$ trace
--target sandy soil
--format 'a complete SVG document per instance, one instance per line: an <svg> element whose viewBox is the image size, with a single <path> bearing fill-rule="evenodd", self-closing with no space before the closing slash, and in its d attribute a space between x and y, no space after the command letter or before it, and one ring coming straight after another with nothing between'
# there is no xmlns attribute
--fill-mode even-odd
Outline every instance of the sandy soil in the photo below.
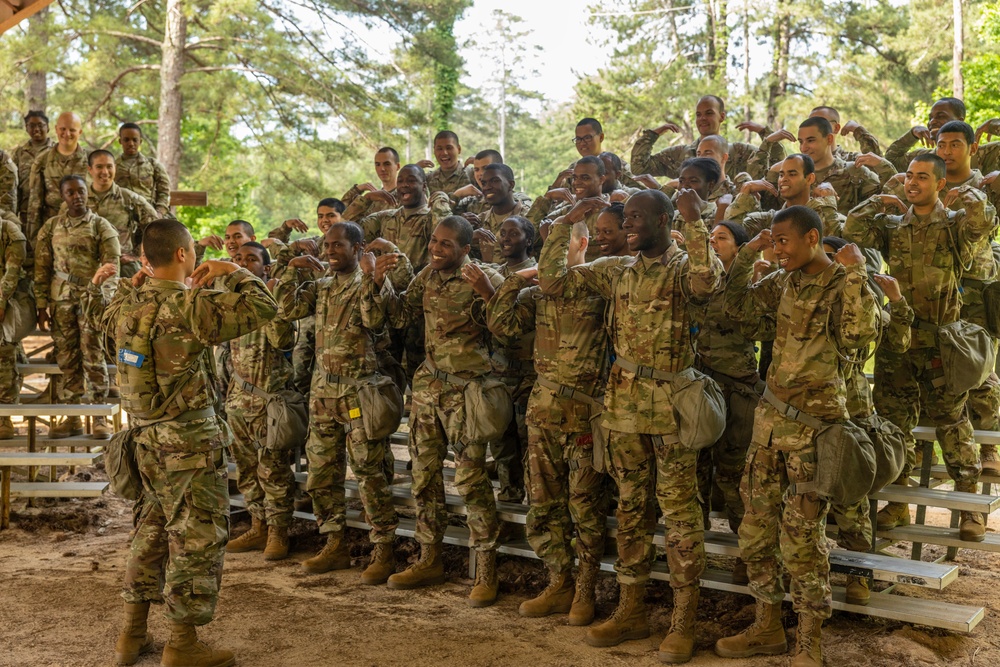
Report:
<svg viewBox="0 0 1000 667"><path fill-rule="evenodd" d="M411 592L361 586L358 575L371 549L361 531L351 530L353 569L320 576L306 576L298 564L320 545L314 527L298 520L293 531L293 558L269 565L257 553L228 556L217 619L201 633L207 641L236 650L240 665L262 667L329 665L426 665L637 666L657 664L655 649L669 625L670 593L665 583L653 582L650 587L652 638L609 649L595 649L583 644L584 629L567 626L563 617L530 620L518 617L517 604L544 587L545 575L539 562L501 556L502 598L495 607L478 610L468 608L467 550L446 547L450 583L430 590ZM113 647L121 616L119 591L131 523L129 504L109 496L91 500L51 501L35 509L16 503L12 529L0 534L0 667L113 665ZM826 625L824 648L829 666L994 665L1000 662L998 555L965 550L959 554L960 579L941 593L901 585L900 593L988 607L985 620L970 636L839 613ZM692 665L788 665L788 657L725 661L710 652L714 640L743 628L753 617L750 597L705 590L699 609L698 650ZM599 619L608 616L615 606L617 591L611 576L603 575L599 588ZM154 610L150 625L159 649L166 634L166 621ZM400 561L417 555L413 541L399 538L395 550ZM234 516L234 533L245 529L246 514ZM158 665L158 653L143 657L139 665ZM940 556L942 549L927 547L924 558ZM785 627L793 626L794 616L786 604Z"/></svg>

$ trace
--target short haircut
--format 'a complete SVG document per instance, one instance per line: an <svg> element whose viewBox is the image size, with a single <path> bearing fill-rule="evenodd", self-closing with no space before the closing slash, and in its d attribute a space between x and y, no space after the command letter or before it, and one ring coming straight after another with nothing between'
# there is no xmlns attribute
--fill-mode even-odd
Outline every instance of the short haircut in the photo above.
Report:
<svg viewBox="0 0 1000 667"><path fill-rule="evenodd" d="M423 168L416 164L406 164L401 167L400 172L407 169L411 169L416 172L419 179L422 183L426 183L426 174L423 169Z"/></svg>
<svg viewBox="0 0 1000 667"><path fill-rule="evenodd" d="M241 226L248 236L254 236L254 229L252 225L248 222L244 220L239 219L235 219L227 224L227 228L231 226L237 225Z"/></svg>
<svg viewBox="0 0 1000 667"><path fill-rule="evenodd" d="M601 153L598 157L602 159L602 160L607 159L611 164L613 169L617 172L621 173L623 165L620 157L612 152L606 151Z"/></svg>
<svg viewBox="0 0 1000 667"><path fill-rule="evenodd" d="M815 116L806 119L799 124L799 129L803 129L809 127L814 127L818 129L822 137L827 137L833 133L833 128L831 122L824 118Z"/></svg>
<svg viewBox="0 0 1000 667"><path fill-rule="evenodd" d="M342 214L346 209L346 205L341 200L336 198L328 197L319 201L317 205L317 209L320 207L329 207L335 209L337 212Z"/></svg>
<svg viewBox="0 0 1000 667"><path fill-rule="evenodd" d="M526 239L526 244L529 250L533 247L536 234L536 230L534 224L524 216L509 216L504 222L512 221L519 226Z"/></svg>
<svg viewBox="0 0 1000 667"><path fill-rule="evenodd" d="M603 176L607 173L604 163L599 157L590 155L592 156L586 156L579 159L576 164L591 164L596 166L597 174Z"/></svg>
<svg viewBox="0 0 1000 667"><path fill-rule="evenodd" d="M803 163L803 176L807 176L815 173L815 165L813 159L809 156L802 153L794 153L788 156L784 159L797 158Z"/></svg>
<svg viewBox="0 0 1000 667"><path fill-rule="evenodd" d="M675 210L670 198L660 190L649 189L642 190L633 195L629 199L637 198L652 199L654 204L654 215L658 216L667 215L668 221L672 221L675 214Z"/></svg>
<svg viewBox="0 0 1000 667"><path fill-rule="evenodd" d="M717 134L707 135L701 138L698 143L698 146L707 141L713 141L717 143L720 149L723 152L728 154L730 148L728 140L724 137Z"/></svg>
<svg viewBox="0 0 1000 667"><path fill-rule="evenodd" d="M376 155L387 152L391 154L394 160L394 162L398 164L400 161L399 155L397 150L391 147L386 146L377 150L375 154Z"/></svg>
<svg viewBox="0 0 1000 667"><path fill-rule="evenodd" d="M916 156L911 160L911 164L914 162L924 162L932 165L934 175L938 179L946 179L946 165L943 159L932 153L923 153Z"/></svg>
<svg viewBox="0 0 1000 667"><path fill-rule="evenodd" d="M502 164L504 163L502 155L499 151L491 149L487 149L478 152L474 157L475 160L481 160L489 158L491 160L491 164Z"/></svg>
<svg viewBox="0 0 1000 667"><path fill-rule="evenodd" d="M787 222L791 222L793 227L800 236L804 236L811 230L815 229L820 239L823 234L823 223L818 213L808 206L796 205L777 211L774 215L772 221L772 226L779 223Z"/></svg>
<svg viewBox="0 0 1000 667"><path fill-rule="evenodd" d="M725 104L724 100L720 97L712 94L704 95L699 99L699 102L706 100L710 100L714 102L718 106L720 113L725 113Z"/></svg>
<svg viewBox="0 0 1000 667"><path fill-rule="evenodd" d="M577 123L576 127L586 126L590 126L595 133L599 134L603 133L603 128L600 122L596 118L585 117Z"/></svg>
<svg viewBox="0 0 1000 667"><path fill-rule="evenodd" d="M945 103L951 108L955 116L960 120L964 120L966 116L966 106L962 100L954 97L942 97L934 103Z"/></svg>
<svg viewBox="0 0 1000 667"><path fill-rule="evenodd" d="M624 202L614 202L600 211L601 214L605 213L609 213L617 219L619 228L622 228L624 220Z"/></svg>
<svg viewBox="0 0 1000 667"><path fill-rule="evenodd" d="M515 179L514 173L510 166L500 163L494 162L485 166L483 169L484 172L488 170L499 172L509 182L513 183Z"/></svg>
<svg viewBox="0 0 1000 667"><path fill-rule="evenodd" d="M836 108L829 106L822 105L815 107L811 110L811 113L815 113L818 111L825 111L833 118L833 122L840 123L840 115Z"/></svg>
<svg viewBox="0 0 1000 667"><path fill-rule="evenodd" d="M140 126L133 122L126 122L121 125L118 132L119 136L123 130L135 130L139 132L142 137L142 132Z"/></svg>
<svg viewBox="0 0 1000 667"><path fill-rule="evenodd" d="M690 168L698 170L702 175L706 182L718 184L722 177L721 167L718 162L710 158L696 157L685 159L680 166L679 173L682 173L685 169Z"/></svg>
<svg viewBox="0 0 1000 667"><path fill-rule="evenodd" d="M434 143L440 140L450 139L454 141L456 145L459 145L460 143L458 135L454 132L450 130L442 130L437 133L434 138Z"/></svg>
<svg viewBox="0 0 1000 667"><path fill-rule="evenodd" d="M846 240L840 237L834 236L822 237L821 244L830 246L833 250L835 254L849 243Z"/></svg>
<svg viewBox="0 0 1000 667"><path fill-rule="evenodd" d="M171 219L159 219L148 224L142 233L142 246L144 255L151 266L155 268L166 266L170 264L177 249L186 248L193 242L190 232L181 222Z"/></svg>
<svg viewBox="0 0 1000 667"><path fill-rule="evenodd" d="M590 231L586 221L581 221L573 224L571 227L571 239L590 238Z"/></svg>
<svg viewBox="0 0 1000 667"><path fill-rule="evenodd" d="M971 146L975 140L975 132L969 124L963 121L956 120L945 123L938 131L938 138L941 134L948 133L959 133L964 135L967 144Z"/></svg>
<svg viewBox="0 0 1000 667"><path fill-rule="evenodd" d="M463 217L455 215L451 215L442 219L438 224L455 232L457 236L457 240L460 246L466 246L471 245L472 241L473 229L470 222Z"/></svg>
<svg viewBox="0 0 1000 667"><path fill-rule="evenodd" d="M251 241L241 245L237 252L238 252L247 248L252 248L260 250L263 263L266 267L271 264L271 258L265 246L255 241Z"/></svg>
<svg viewBox="0 0 1000 667"><path fill-rule="evenodd" d="M49 118L45 114L45 113L39 110L31 110L22 118L25 124L32 118L41 118L47 125L49 122Z"/></svg>
<svg viewBox="0 0 1000 667"><path fill-rule="evenodd" d="M87 183L86 179L83 175L77 174L69 174L61 178L59 182L59 189L60 194L65 184L72 181L79 181L83 182L86 187Z"/></svg>
<svg viewBox="0 0 1000 667"><path fill-rule="evenodd" d="M335 229L342 230L345 239L353 245L364 245L364 232L360 225L354 222L348 221L342 221L333 224L326 233L328 234Z"/></svg>
<svg viewBox="0 0 1000 667"><path fill-rule="evenodd" d="M713 228L719 226L723 226L729 231L738 247L747 243L750 239L749 235L744 226L731 220L724 220L716 223Z"/></svg>
<svg viewBox="0 0 1000 667"><path fill-rule="evenodd" d="M102 156L106 156L111 158L112 162L116 161L115 160L114 155L110 151L103 149L96 149L88 154L87 160L88 166L92 167L96 158Z"/></svg>

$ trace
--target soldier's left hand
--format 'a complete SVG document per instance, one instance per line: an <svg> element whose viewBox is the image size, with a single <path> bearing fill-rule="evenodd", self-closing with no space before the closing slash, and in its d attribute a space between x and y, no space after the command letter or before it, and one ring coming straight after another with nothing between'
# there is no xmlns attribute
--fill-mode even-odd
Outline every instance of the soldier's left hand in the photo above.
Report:
<svg viewBox="0 0 1000 667"><path fill-rule="evenodd" d="M685 245L686 240L683 234L677 230L673 229L670 234L672 240L677 242L680 245Z"/></svg>
<svg viewBox="0 0 1000 667"><path fill-rule="evenodd" d="M396 199L392 194L382 188L381 190L375 190L365 193L365 197L373 201L380 201L392 206L396 206Z"/></svg>
<svg viewBox="0 0 1000 667"><path fill-rule="evenodd" d="M284 220L281 226L291 231L303 232L303 233L308 231L308 225L300 219L296 218Z"/></svg>
<svg viewBox="0 0 1000 667"><path fill-rule="evenodd" d="M379 237L374 239L365 246L364 251L367 253L390 253L396 251L395 245L383 238Z"/></svg>
<svg viewBox="0 0 1000 667"><path fill-rule="evenodd" d="M481 196L481 191L474 184L469 184L459 188L452 193L452 196L457 199L469 196Z"/></svg>
<svg viewBox="0 0 1000 667"><path fill-rule="evenodd" d="M659 189L660 185L658 181L650 174L642 174L634 176L634 180L639 183L649 188L654 189Z"/></svg>
<svg viewBox="0 0 1000 667"><path fill-rule="evenodd" d="M777 143L781 141L790 141L794 142L798 140L788 129L782 129L773 133L766 138L766 141L773 143Z"/></svg>
<svg viewBox="0 0 1000 667"><path fill-rule="evenodd" d="M117 275L117 265L114 263L106 263L97 269L92 279L92 284L99 286L101 285L114 275Z"/></svg>
<svg viewBox="0 0 1000 667"><path fill-rule="evenodd" d="M751 121L745 121L740 123L736 126L736 130L742 132L748 132L752 134L760 134L765 131L766 127L762 124Z"/></svg>
<svg viewBox="0 0 1000 667"><path fill-rule="evenodd" d="M733 200L733 196L730 194L726 194L716 199L716 213L715 218L716 222L720 222L726 219L726 213Z"/></svg>
<svg viewBox="0 0 1000 667"><path fill-rule="evenodd" d="M424 159L417 162L416 164L423 169L432 169L434 166L434 162L428 159Z"/></svg>
<svg viewBox="0 0 1000 667"><path fill-rule="evenodd" d="M930 130L924 126L916 126L911 129L912 136L929 148L934 146L934 141Z"/></svg>
<svg viewBox="0 0 1000 667"><path fill-rule="evenodd" d="M537 280L538 270L537 266L520 270L515 272L515 274L527 280L533 284L537 284Z"/></svg>
<svg viewBox="0 0 1000 667"><path fill-rule="evenodd" d="M553 201L564 201L572 204L576 202L574 197L568 188L555 188L548 191L544 197Z"/></svg>
<svg viewBox="0 0 1000 667"><path fill-rule="evenodd" d="M862 167L874 167L880 165L882 161L881 157L873 153L865 153L858 156L854 162L855 166Z"/></svg>
<svg viewBox="0 0 1000 667"><path fill-rule="evenodd" d="M856 134L858 130L864 129L856 120L850 120L841 127L840 135L844 136L851 136Z"/></svg>
<svg viewBox="0 0 1000 667"><path fill-rule="evenodd" d="M375 258L375 264L373 278L376 284L380 286L384 283L386 275L398 265L400 257L398 253L386 253Z"/></svg>
<svg viewBox="0 0 1000 667"><path fill-rule="evenodd" d="M475 228L481 226L481 221L480 216L476 214L471 212L466 212L461 215Z"/></svg>
<svg viewBox="0 0 1000 667"><path fill-rule="evenodd" d="M686 221L691 222L701 219L701 214L704 202L695 190L687 188L679 190L676 199L676 206L678 211Z"/></svg>
<svg viewBox="0 0 1000 667"><path fill-rule="evenodd" d="M134 288L140 288L146 279L153 276L152 268L147 264L143 264L139 270L129 280Z"/></svg>
<svg viewBox="0 0 1000 667"><path fill-rule="evenodd" d="M890 302L895 303L901 300L902 296L898 281L891 276L884 274L876 273L871 275L890 301Z"/></svg>
<svg viewBox="0 0 1000 667"><path fill-rule="evenodd" d="M209 284L217 278L222 276L226 276L234 272L241 267L231 261L219 260L212 260L207 260L197 267L190 276L193 287L199 288Z"/></svg>
<svg viewBox="0 0 1000 667"><path fill-rule="evenodd" d="M909 207L898 197L894 195L880 194L878 195L873 195L886 207L896 207L901 213L906 213Z"/></svg>
<svg viewBox="0 0 1000 667"><path fill-rule="evenodd" d="M740 194L746 194L753 195L759 198L759 193L763 192L767 192L776 197L779 195L776 187L768 181L763 179L759 179L757 180L752 180L744 183L740 190Z"/></svg>
<svg viewBox="0 0 1000 667"><path fill-rule="evenodd" d="M363 252L359 260L359 266L363 274L373 276L375 271L376 259L375 255L371 252Z"/></svg>
<svg viewBox="0 0 1000 667"><path fill-rule="evenodd" d="M989 186L994 184L998 176L1000 176L1000 171L993 171L986 175L980 183L980 187Z"/></svg>
<svg viewBox="0 0 1000 667"><path fill-rule="evenodd" d="M467 158L464 162L464 166L467 167L473 164L475 159L475 155L472 155Z"/></svg>
<svg viewBox="0 0 1000 667"><path fill-rule="evenodd" d="M839 250L834 256L835 261L845 266L861 265L865 265L865 258L856 244L850 243Z"/></svg>
<svg viewBox="0 0 1000 667"><path fill-rule="evenodd" d="M949 208L956 200L960 198L963 193L962 189L958 187L951 188L946 192L942 198L942 203L945 208Z"/></svg>
<svg viewBox="0 0 1000 667"><path fill-rule="evenodd" d="M837 197L836 190L828 183L824 182L813 187L812 196L815 198L827 197L832 196Z"/></svg>
<svg viewBox="0 0 1000 667"><path fill-rule="evenodd" d="M493 294L494 288L483 270L477 264L469 263L462 268L462 277L485 301L489 301Z"/></svg>
<svg viewBox="0 0 1000 667"><path fill-rule="evenodd" d="M975 140L976 145L980 143L982 135L985 134L988 141L995 135L1000 135L1000 118L993 118L983 123L976 129Z"/></svg>
<svg viewBox="0 0 1000 667"><path fill-rule="evenodd" d="M623 190L614 190L610 195L608 199L612 202L624 202L629 198L629 194Z"/></svg>
<svg viewBox="0 0 1000 667"><path fill-rule="evenodd" d="M303 255L317 257L319 256L319 248L316 242L312 239L300 239L293 242L290 247L296 255Z"/></svg>

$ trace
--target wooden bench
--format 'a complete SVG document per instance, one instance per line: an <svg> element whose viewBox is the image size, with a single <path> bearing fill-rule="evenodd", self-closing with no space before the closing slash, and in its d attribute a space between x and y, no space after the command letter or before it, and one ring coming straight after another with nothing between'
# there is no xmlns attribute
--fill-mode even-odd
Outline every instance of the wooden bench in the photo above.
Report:
<svg viewBox="0 0 1000 667"><path fill-rule="evenodd" d="M60 375L62 373L57 364L46 362L33 362L26 364L16 364L17 369L21 375L43 374L46 375ZM116 364L106 364L109 374L115 374L117 370Z"/></svg>
<svg viewBox="0 0 1000 667"><path fill-rule="evenodd" d="M11 497L77 497L99 495L109 486L106 482L84 483L61 483L57 482L39 483L33 481L15 484L11 482L12 468L16 466L29 466L29 471L38 465L53 466L61 466L92 465L101 455L97 453L7 452L0 452L0 525L0 529L9 528Z"/></svg>

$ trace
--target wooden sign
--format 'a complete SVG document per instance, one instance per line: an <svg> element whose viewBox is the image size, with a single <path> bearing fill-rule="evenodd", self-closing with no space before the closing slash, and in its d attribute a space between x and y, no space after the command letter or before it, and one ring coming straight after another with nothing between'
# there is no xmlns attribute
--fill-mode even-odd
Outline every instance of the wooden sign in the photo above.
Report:
<svg viewBox="0 0 1000 667"><path fill-rule="evenodd" d="M171 191L170 196L170 206L182 206L203 207L208 206L208 201L207 192L201 191Z"/></svg>

